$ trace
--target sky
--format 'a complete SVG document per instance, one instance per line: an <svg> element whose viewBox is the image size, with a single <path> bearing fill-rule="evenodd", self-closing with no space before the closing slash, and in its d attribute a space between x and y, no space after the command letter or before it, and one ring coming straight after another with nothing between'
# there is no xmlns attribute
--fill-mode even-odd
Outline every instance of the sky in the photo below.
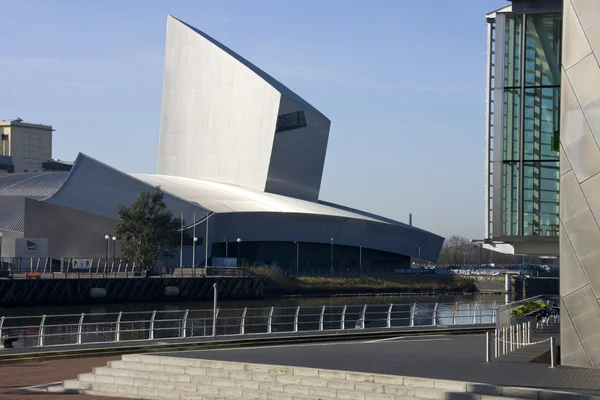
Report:
<svg viewBox="0 0 600 400"><path fill-rule="evenodd" d="M411 212L415 225L446 237L456 235L482 239L484 227L485 92L486 75L486 13L507 4L506 0L381 0L377 1L319 0L290 1L276 0L163 0L53 0L0 0L0 12L4 15L0 36L0 120L20 118L27 122L53 125L53 158L72 161L79 151L126 172L156 173L164 51L167 14L172 15L210 35L279 80L325 114L332 121L320 198L406 222Z"/></svg>

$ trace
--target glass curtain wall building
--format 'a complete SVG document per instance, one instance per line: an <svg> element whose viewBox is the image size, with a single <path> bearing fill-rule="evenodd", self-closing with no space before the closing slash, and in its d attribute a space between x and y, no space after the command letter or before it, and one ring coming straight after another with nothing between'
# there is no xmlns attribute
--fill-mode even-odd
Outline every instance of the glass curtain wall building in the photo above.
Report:
<svg viewBox="0 0 600 400"><path fill-rule="evenodd" d="M525 7L521 8L514 4L488 14L488 87L486 177L486 225L485 240L491 244L500 242L512 244L516 254L558 255L559 215L559 145L562 20L561 7L548 5L542 9Z"/></svg>

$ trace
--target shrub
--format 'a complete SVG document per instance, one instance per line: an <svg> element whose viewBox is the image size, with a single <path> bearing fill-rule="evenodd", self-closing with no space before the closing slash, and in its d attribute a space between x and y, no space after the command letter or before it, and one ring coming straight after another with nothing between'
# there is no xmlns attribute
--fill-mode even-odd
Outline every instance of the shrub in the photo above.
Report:
<svg viewBox="0 0 600 400"><path fill-rule="evenodd" d="M548 302L542 301L528 301L511 312L511 316L515 317L524 316L528 314L539 310L548 308L549 306Z"/></svg>

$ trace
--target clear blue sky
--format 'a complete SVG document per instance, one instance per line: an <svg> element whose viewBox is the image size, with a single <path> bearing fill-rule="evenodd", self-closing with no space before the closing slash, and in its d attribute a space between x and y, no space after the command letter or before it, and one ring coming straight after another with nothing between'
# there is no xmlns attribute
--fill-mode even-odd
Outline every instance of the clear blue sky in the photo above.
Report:
<svg viewBox="0 0 600 400"><path fill-rule="evenodd" d="M278 79L327 115L332 124L320 199L363 209L405 222L412 211L416 225L445 236L458 234L473 238L483 237L486 40L485 13L508 3L503 0L346 1L218 0L212 1L82 0L0 0L2 19L0 39L0 119L22 118L29 122L49 124L55 127L53 157L71 161L80 151L127 172L155 173L159 128L166 17L169 13L214 37Z"/></svg>

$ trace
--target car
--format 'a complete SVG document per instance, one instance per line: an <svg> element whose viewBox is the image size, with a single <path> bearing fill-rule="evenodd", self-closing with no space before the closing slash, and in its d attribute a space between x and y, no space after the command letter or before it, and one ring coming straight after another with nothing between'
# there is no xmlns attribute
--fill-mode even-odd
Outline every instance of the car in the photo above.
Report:
<svg viewBox="0 0 600 400"><path fill-rule="evenodd" d="M25 275L26 279L39 279L41 278L41 274L39 270L26 270L26 271Z"/></svg>

